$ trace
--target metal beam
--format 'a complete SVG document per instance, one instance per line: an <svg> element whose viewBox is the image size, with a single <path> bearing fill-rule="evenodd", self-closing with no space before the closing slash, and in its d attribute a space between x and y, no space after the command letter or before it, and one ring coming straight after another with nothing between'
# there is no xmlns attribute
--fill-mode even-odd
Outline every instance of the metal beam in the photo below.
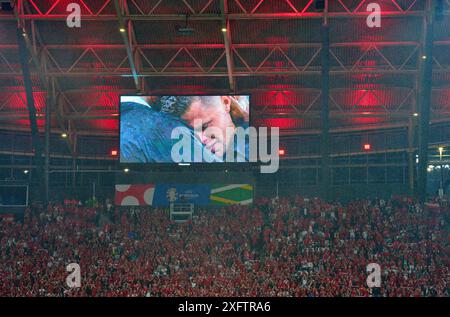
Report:
<svg viewBox="0 0 450 317"><path fill-rule="evenodd" d="M43 182L44 163L42 157L42 146L41 142L39 138L39 134L37 122L36 117L36 110L34 100L32 85L28 61L28 52L25 41L24 42L24 37L28 36L22 28L18 27L16 32L17 38L19 45L19 55L20 63L22 68L24 85L26 93L26 103L28 111L29 116L29 120L31 131L31 136L33 147L35 154L36 165L38 166L36 173L36 180L38 184ZM37 197L42 197L41 194L43 193L36 192Z"/></svg>
<svg viewBox="0 0 450 317"><path fill-rule="evenodd" d="M433 0L427 0L427 9L429 10L429 14L424 19L424 40L422 53L420 58L422 66L420 85L420 114L419 137L419 153L418 176L418 198L420 203L424 203L427 196L427 176L428 156L429 128L432 79L433 47L434 26L435 4Z"/></svg>
<svg viewBox="0 0 450 317"><path fill-rule="evenodd" d="M136 35L136 31L135 26L133 21L129 20L128 21L128 35L130 40L130 44L134 53L134 60L137 73L139 73L143 68L143 63L142 54L141 56L142 51L139 47L139 46ZM145 78L139 77L139 90L141 93L145 93L146 89L146 83L144 79ZM124 12L129 15L129 5L128 1L124 1L123 4L124 8Z"/></svg>
<svg viewBox="0 0 450 317"><path fill-rule="evenodd" d="M45 114L45 179L44 183L45 193L45 206L47 206L50 198L49 186L50 180L49 181L50 167L50 146L51 124L51 113L54 100L54 93L55 89L54 85L54 81L52 81L52 85L49 88L47 97L46 101Z"/></svg>
<svg viewBox="0 0 450 317"><path fill-rule="evenodd" d="M228 77L228 71L212 72L201 72L197 69L186 69L183 71L175 71L153 72L144 71L137 76L141 77ZM322 70L318 69L316 70L288 70L282 71L278 70L274 71L264 71L260 70L253 72L239 70L235 70L232 75L236 77L261 76L286 75L298 76L296 75L320 75ZM93 77L134 77L127 72L97 72L93 71L65 72L58 72L50 71L48 75L57 78ZM338 67L330 70L330 75L363 74L379 74L410 75L417 74L418 70L388 70L384 69L362 70L343 70ZM19 75L16 73L0 73L0 76L6 76L10 77ZM444 74L448 73L448 70L442 70L436 69L435 73L440 73Z"/></svg>
<svg viewBox="0 0 450 317"><path fill-rule="evenodd" d="M301 13L289 12L277 12L273 13L229 13L229 20L265 20L308 19L323 19L323 14L319 12L305 12ZM124 19L136 21L185 21L186 14L130 14L124 15ZM65 21L67 18L67 14L31 14L20 14L20 18L24 20L49 21ZM366 18L370 12L361 11L363 12L328 12L329 18L343 19ZM411 11L383 11L383 17L422 17L427 13L423 10ZM86 14L82 17L84 21L116 21L118 16L111 14L102 14L98 15L92 14ZM214 14L192 14L188 18L193 21L221 21L220 15ZM0 15L0 21L11 21L12 17L5 15ZM446 16L450 15L450 11L447 10L442 13Z"/></svg>
<svg viewBox="0 0 450 317"><path fill-rule="evenodd" d="M139 72L143 77L158 76L189 76L193 75L206 77L221 76L227 76L232 78L234 74L238 76L260 76L282 74L292 75L299 74L320 74L320 67L310 65L320 51L321 43L263 44L236 44L232 46L230 42L228 65L232 64L233 53L247 66L238 68L233 73L234 67L220 68L216 67L218 60L210 67L199 67L199 62L193 58L190 49L225 49L219 59L226 53L224 44L153 44L143 44L136 47L136 57L141 56L143 49L165 50L178 48L176 52L165 66L159 65L160 70L153 69ZM418 49L418 44L413 42L398 43L394 42L377 42L373 44L363 42L359 43L334 43L332 47L360 47L366 45L370 46L359 56L358 61L364 57L368 50L373 50L390 65L389 69L380 66L370 70L358 67L357 62L349 64L343 61L331 50L330 53L339 65L331 69L332 74L342 74L346 73L365 74L374 73L407 74L415 73L418 69L405 69L405 65ZM95 54L101 64L106 64L98 56L96 50L124 49L124 45L64 45L56 44L43 46L43 51L47 57L55 63L50 75L67 77L74 76L109 76L136 77L132 70L124 70L119 67L112 70L106 68L96 71L82 67L78 67L82 57L89 52ZM257 68L253 69L242 57L238 50L246 48L271 50ZM61 68L49 50L62 50L83 49L82 54L71 65ZM294 48L317 48L316 52L306 65L296 65L288 56L287 49ZM412 51L395 65L380 51L383 46L408 46ZM197 66L180 68L170 67L171 61L183 50L191 56ZM287 64L282 68L264 67L264 61L268 59L274 50L285 56ZM0 51L0 59L5 60L10 67L3 71L0 76L13 76L18 74ZM435 72L447 73L450 69L441 65L436 59ZM450 45L450 41L436 41L436 45ZM129 27L130 35L135 34ZM4 47L10 48L9 44ZM143 56L150 63L147 57ZM160 52L164 54L168 52Z"/></svg>
<svg viewBox="0 0 450 317"><path fill-rule="evenodd" d="M228 14L228 0L222 0L220 1L222 20L222 31L224 39L225 52L227 65L227 69L229 85L232 92L235 92L236 90L235 82L233 76L233 71L234 67L233 58L231 50L232 45L231 38L231 29L229 19L227 18Z"/></svg>
<svg viewBox="0 0 450 317"><path fill-rule="evenodd" d="M137 48L146 49L175 49L184 47L190 49L216 49L225 48L225 44L221 43L141 43L136 45ZM353 42L336 42L330 43L330 48L339 47L363 47L372 46L376 47L393 46L416 46L422 43L418 41L374 41L370 42L364 41L355 41ZM302 48L321 47L321 42L309 42L307 43L232 43L231 48L270 48L274 47L287 48ZM50 49L84 49L88 48L97 49L123 49L125 45L123 44L88 44L52 43L43 45L39 45L43 48ZM18 45L13 43L0 43L0 49L18 49ZM444 45L450 45L450 40L437 40L433 42L435 46Z"/></svg>
<svg viewBox="0 0 450 317"><path fill-rule="evenodd" d="M330 153L330 148L329 121L330 113L329 109L330 91L329 83L330 77L330 56L329 43L330 45L329 28L327 15L328 7L328 0L325 1L324 19L321 28L322 45L321 52L321 82L322 86L321 97L322 102L321 117L322 129L320 150L321 148L321 183L322 195L324 199L328 200L330 196Z"/></svg>
<svg viewBox="0 0 450 317"><path fill-rule="evenodd" d="M131 72L137 91L140 91L141 87L140 86L138 75L133 56L133 53L129 37L127 33L126 23L123 17L122 8L119 3L119 0L114 0L115 7L117 16L119 23L119 27L126 49L128 61L130 66Z"/></svg>
<svg viewBox="0 0 450 317"><path fill-rule="evenodd" d="M57 82L55 78L50 78L47 68L47 62L45 54L41 54L40 59L37 53L37 46L39 43L39 47L43 47L43 41L41 36L36 26L32 26L32 42L28 36L23 37L24 42L34 64L36 72L31 74L37 76L45 90L48 92L50 88L50 83L53 82L57 88ZM23 1L19 1L19 5L14 8L14 16L19 26L21 26L25 33L26 30L25 27L25 21L19 17L27 10L30 12L29 3L24 3ZM58 106L58 110L56 113L57 121L61 128L64 130L60 109ZM56 104L56 99L52 100L52 104ZM71 143L68 148L72 149Z"/></svg>
<svg viewBox="0 0 450 317"><path fill-rule="evenodd" d="M340 127L330 128L330 133L340 133L357 132L388 129L407 128L408 124L406 121L404 122L387 123L372 125L344 126ZM94 130L83 130L77 131L77 135L82 136L97 136L117 138L117 131L109 130ZM280 130L280 136L314 135L320 135L321 130L310 128L312 129L300 129ZM28 128L15 125L10 125L2 124L2 131L9 131L18 132L16 131L29 132ZM450 122L450 117L440 118L432 119L430 123L435 124ZM65 130L53 129L55 133L65 132Z"/></svg>
<svg viewBox="0 0 450 317"><path fill-rule="evenodd" d="M145 49L177 49L181 48L196 49L224 49L226 44L218 43L167 43L163 44L159 43L141 43L135 45L136 48ZM414 41L375 41L373 42L359 41L353 42L336 42L330 43L330 48L341 47L363 47L372 46L376 47L395 46L415 46L420 45L420 42ZM308 43L232 43L231 48L239 49L242 48L266 48L279 47L283 49L288 48L316 48L321 47L321 43L317 42L310 42ZM54 43L50 44L42 45L42 48L49 49L85 49L89 48L94 49L122 49L126 46L123 44L86 44ZM18 49L18 45L11 43L0 43L0 49ZM439 46L450 45L450 40L439 40L434 41L434 45Z"/></svg>
<svg viewBox="0 0 450 317"><path fill-rule="evenodd" d="M334 119L353 118L381 118L404 119L406 123L411 116L411 112L407 111L391 113L387 112L367 112L333 111L329 111L330 117ZM307 113L291 112L260 112L253 110L255 118L303 118L307 119L315 118L319 119L323 116L321 111L308 111ZM66 120L84 120L119 119L119 115L117 112L111 113L93 112L91 113L66 113L62 118ZM0 112L0 122L5 121L29 118L26 113L22 113ZM429 115L433 119L445 119L450 121L450 111L442 111ZM35 117L45 118L44 114L39 114Z"/></svg>
<svg viewBox="0 0 450 317"><path fill-rule="evenodd" d="M409 190L411 197L414 195L415 189L415 181L414 177L415 173L415 134L416 120L412 117L410 117L408 121L408 172Z"/></svg>

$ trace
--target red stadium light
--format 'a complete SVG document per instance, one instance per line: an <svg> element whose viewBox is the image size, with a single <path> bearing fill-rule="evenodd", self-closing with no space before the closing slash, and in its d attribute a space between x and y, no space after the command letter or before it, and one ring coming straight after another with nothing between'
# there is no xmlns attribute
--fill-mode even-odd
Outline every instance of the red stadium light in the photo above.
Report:
<svg viewBox="0 0 450 317"><path fill-rule="evenodd" d="M367 143L368 144L364 144L364 150L367 151L371 150L371 145Z"/></svg>
<svg viewBox="0 0 450 317"><path fill-rule="evenodd" d="M279 156L284 156L285 154L285 150L283 149L279 149Z"/></svg>
<svg viewBox="0 0 450 317"><path fill-rule="evenodd" d="M118 151L116 150L111 150L111 156L116 157L118 155Z"/></svg>

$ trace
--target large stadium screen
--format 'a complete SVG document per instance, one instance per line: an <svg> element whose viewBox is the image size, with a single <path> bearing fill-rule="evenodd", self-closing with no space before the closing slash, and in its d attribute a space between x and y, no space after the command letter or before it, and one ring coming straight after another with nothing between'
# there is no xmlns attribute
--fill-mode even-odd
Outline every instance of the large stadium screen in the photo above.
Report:
<svg viewBox="0 0 450 317"><path fill-rule="evenodd" d="M0 185L0 206L6 206L10 207L14 206L19 207L19 206L23 207L28 205L28 186L24 185Z"/></svg>
<svg viewBox="0 0 450 317"><path fill-rule="evenodd" d="M188 163L249 162L249 137L248 133L250 106L250 96L246 95L182 95L175 96L121 96L120 101L120 163Z"/></svg>

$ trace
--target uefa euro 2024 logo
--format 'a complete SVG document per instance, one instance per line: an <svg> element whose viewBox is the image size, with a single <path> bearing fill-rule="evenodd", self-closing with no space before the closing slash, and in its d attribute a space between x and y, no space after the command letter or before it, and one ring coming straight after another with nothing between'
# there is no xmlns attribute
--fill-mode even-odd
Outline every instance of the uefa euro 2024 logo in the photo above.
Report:
<svg viewBox="0 0 450 317"><path fill-rule="evenodd" d="M174 188L169 188L167 191L166 196L169 202L175 202L178 198L178 194L176 189Z"/></svg>

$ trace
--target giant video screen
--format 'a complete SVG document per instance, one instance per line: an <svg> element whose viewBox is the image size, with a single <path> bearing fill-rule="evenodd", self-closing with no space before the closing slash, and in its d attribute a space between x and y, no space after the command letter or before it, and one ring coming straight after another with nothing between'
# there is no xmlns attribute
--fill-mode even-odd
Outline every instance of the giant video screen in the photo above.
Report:
<svg viewBox="0 0 450 317"><path fill-rule="evenodd" d="M246 95L179 95L175 96L120 96L120 163L205 163L236 162L240 163L249 161L249 145L248 134L241 133L249 128L250 114L250 96Z"/></svg>
<svg viewBox="0 0 450 317"><path fill-rule="evenodd" d="M28 205L28 186L24 185L0 185L0 207L23 207Z"/></svg>

